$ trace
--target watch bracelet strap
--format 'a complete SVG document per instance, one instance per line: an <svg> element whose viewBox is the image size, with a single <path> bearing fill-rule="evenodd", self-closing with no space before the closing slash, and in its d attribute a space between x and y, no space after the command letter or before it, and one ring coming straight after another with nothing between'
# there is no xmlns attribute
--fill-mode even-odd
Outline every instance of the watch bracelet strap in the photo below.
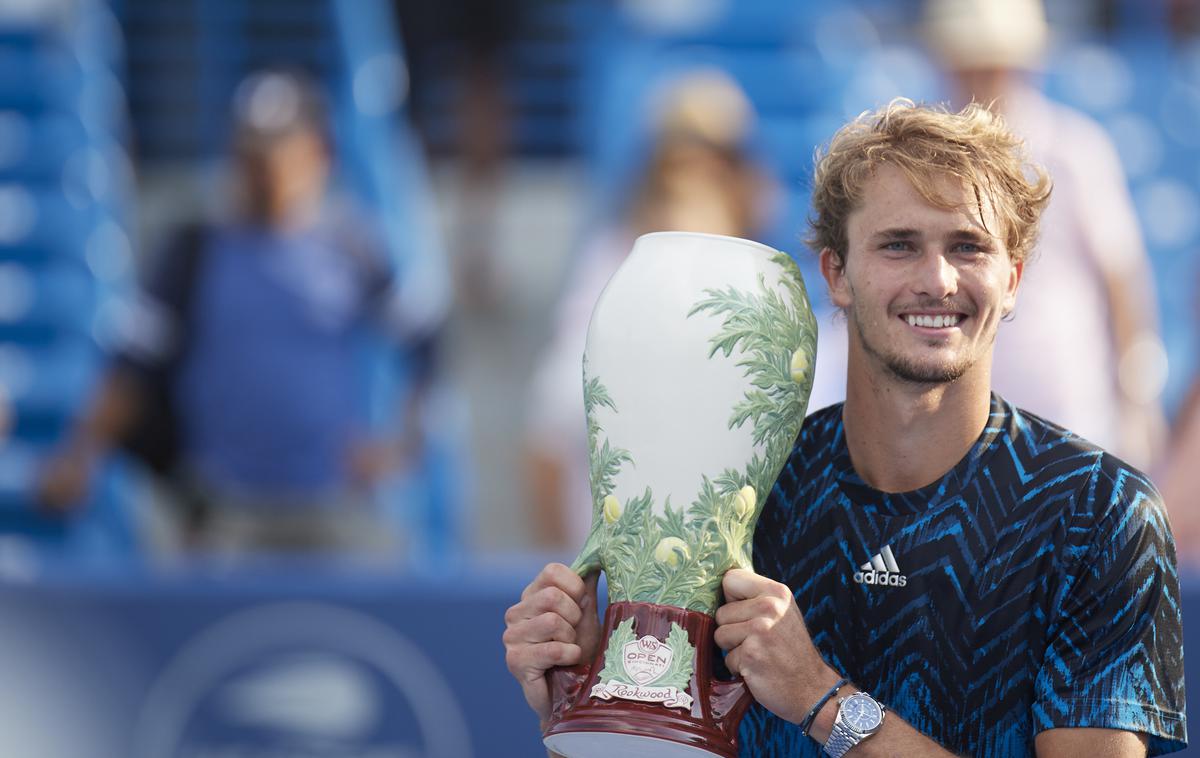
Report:
<svg viewBox="0 0 1200 758"><path fill-rule="evenodd" d="M848 751L862 741L863 737L840 723L835 723L832 729L829 740L824 745L823 752L831 758L840 758Z"/></svg>

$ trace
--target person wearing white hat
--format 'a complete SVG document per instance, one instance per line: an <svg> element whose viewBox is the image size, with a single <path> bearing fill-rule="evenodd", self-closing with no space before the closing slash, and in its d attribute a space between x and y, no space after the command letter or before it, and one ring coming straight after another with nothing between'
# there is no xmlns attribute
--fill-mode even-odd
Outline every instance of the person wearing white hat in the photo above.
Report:
<svg viewBox="0 0 1200 758"><path fill-rule="evenodd" d="M1165 374L1165 355L1159 335L1152 272L1118 155L1106 132L1092 119L1041 94L1034 80L1051 37L1041 0L927 0L922 28L929 48L945 68L959 104L975 100L998 111L1055 179L1055 189L1012 321L997 337L993 388L1015 404L1060 423L1141 468L1150 468L1162 453L1166 426L1159 399Z"/></svg>

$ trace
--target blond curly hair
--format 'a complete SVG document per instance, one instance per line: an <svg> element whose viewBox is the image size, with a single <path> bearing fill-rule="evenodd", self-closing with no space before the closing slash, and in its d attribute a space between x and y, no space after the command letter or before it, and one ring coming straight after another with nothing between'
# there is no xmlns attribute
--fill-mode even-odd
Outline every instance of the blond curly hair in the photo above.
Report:
<svg viewBox="0 0 1200 758"><path fill-rule="evenodd" d="M949 175L960 179L975 199L970 210L984 223L984 207L989 200L1001 228L987 231L1002 240L1013 261L1025 261L1035 243L1039 218L1050 196L1051 182L1044 169L1030 161L1023 141L1008 129L1001 117L976 102L955 113L943 107L920 106L900 97L878 111L864 113L840 129L823 152L818 150L812 198L814 212L806 242L815 251L831 249L840 268L848 251L847 219L862 199L864 187L877 167L886 163L899 167L927 201L940 208L959 208L959 204L939 193L937 181Z"/></svg>

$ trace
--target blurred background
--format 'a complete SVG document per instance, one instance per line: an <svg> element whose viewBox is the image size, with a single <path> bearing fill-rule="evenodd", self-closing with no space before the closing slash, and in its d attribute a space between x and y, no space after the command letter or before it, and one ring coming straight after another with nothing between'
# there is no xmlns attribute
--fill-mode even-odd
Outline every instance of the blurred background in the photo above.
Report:
<svg viewBox="0 0 1200 758"><path fill-rule="evenodd" d="M845 382L843 333L803 242L814 151L846 120L898 97L960 105L974 98L1002 111L1052 173L1057 187L1013 322L1001 328L995 385L1006 397L1086 435L1149 472L1167 498L1190 604L1200 582L1200 240L1200 2L1179 0L566 0L0 0L0 671L0 756L536 756L536 724L503 667L503 612L546 559L570 560L590 523L580 365L590 306L638 234L667 228L755 238L794 255L805 273L823 328L812 410L839 399Z"/></svg>

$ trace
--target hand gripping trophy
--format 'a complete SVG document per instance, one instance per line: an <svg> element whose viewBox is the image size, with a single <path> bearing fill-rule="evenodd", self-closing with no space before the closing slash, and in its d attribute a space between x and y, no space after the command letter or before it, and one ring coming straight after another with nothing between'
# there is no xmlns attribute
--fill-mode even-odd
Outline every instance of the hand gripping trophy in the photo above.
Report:
<svg viewBox="0 0 1200 758"><path fill-rule="evenodd" d="M599 299L591 318L584 360L584 392L588 431L593 519L588 539L572 568L582 576L603 569L610 594L600 649L592 663L551 671L552 716L543 738L547 747L569 758L629 755L663 758L735 757L738 724L752 697L741 681L714 679L714 618L723 574L732 567L751 568L752 539L759 512L790 452L806 412L816 354L816 325L800 272L789 256L754 242L713 235L667 232L642 235Z"/></svg>

